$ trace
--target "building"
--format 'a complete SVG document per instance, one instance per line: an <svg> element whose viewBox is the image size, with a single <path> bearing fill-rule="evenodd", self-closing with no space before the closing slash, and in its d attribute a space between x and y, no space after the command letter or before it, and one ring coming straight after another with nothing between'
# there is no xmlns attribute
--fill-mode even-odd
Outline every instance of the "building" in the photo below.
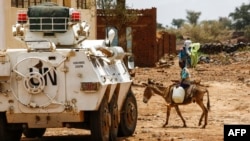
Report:
<svg viewBox="0 0 250 141"><path fill-rule="evenodd" d="M114 45L120 45L119 41L121 37L121 34L126 36L126 43L125 47L126 51L131 52L134 54L135 65L141 67L150 67L155 66L155 64L160 58L166 54L172 54L176 52L175 36L171 35L167 33L161 34L160 38L157 38L156 33L156 28L157 20L156 22L157 11L156 7L149 9L131 9L129 10L138 13L138 21L129 23L125 28L118 32L115 38ZM17 14L19 10L27 10L27 7L40 4L44 2L52 2L56 3L61 6L65 6L74 8L80 11L82 16L82 20L86 21L91 24L90 39L101 39L105 38L106 34L107 28L115 28L116 24L120 19L118 18L107 26L103 19L105 19L105 15L101 14L101 10L96 10L95 4L93 0L3 0L2 3L6 5L4 10L5 12L4 19L5 23L2 31L4 31L6 35L6 48L26 48L26 45L22 42L13 37L12 32L12 27L16 22L17 18ZM2 19L4 17L0 17Z"/></svg>
<svg viewBox="0 0 250 141"><path fill-rule="evenodd" d="M5 23L3 29L6 35L6 40L6 48L26 48L26 45L22 42L18 41L17 39L13 37L12 32L12 27L15 23L16 25L18 11L23 10L27 10L28 7L31 6L40 4L44 2L52 2L56 3L61 6L71 7L76 9L80 11L81 12L82 20L84 20L88 22L91 26L90 33L90 39L96 39L96 11L94 6L93 8L93 4L92 0L2 0L2 2L5 6L4 13L5 13L4 18ZM0 18L3 19L3 17Z"/></svg>

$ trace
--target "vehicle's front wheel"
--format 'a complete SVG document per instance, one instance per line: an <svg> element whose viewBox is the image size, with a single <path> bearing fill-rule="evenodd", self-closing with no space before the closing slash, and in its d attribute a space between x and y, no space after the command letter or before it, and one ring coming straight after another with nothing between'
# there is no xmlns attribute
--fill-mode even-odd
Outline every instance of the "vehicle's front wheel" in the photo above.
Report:
<svg viewBox="0 0 250 141"><path fill-rule="evenodd" d="M26 136L24 137L31 138L39 137L39 138L43 136L46 131L46 128L28 128L23 130L23 134Z"/></svg>
<svg viewBox="0 0 250 141"><path fill-rule="evenodd" d="M22 134L22 128L20 124L7 124L7 122L5 113L0 113L0 137L1 141L20 141Z"/></svg>
<svg viewBox="0 0 250 141"><path fill-rule="evenodd" d="M117 101L117 96L115 93L112 98L110 103L109 103L111 118L110 136L110 141L116 141L117 139L118 130L119 122L119 115L118 115L119 113Z"/></svg>
<svg viewBox="0 0 250 141"><path fill-rule="evenodd" d="M128 94L123 105L120 115L120 122L118 132L118 136L124 137L127 136L131 136L134 132L136 127L138 115L137 102L135 97L131 89L128 93Z"/></svg>
<svg viewBox="0 0 250 141"><path fill-rule="evenodd" d="M108 101L106 97L104 97L99 107L99 110L90 113L90 121L91 139L94 141L109 141L110 133L110 115Z"/></svg>

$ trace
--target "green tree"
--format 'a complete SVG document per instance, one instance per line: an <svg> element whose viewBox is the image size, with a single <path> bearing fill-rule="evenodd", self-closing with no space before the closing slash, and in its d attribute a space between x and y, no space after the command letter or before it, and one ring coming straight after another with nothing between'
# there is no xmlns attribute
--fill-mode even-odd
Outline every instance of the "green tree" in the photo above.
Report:
<svg viewBox="0 0 250 141"><path fill-rule="evenodd" d="M234 23L233 24L234 29L238 30L242 30L243 29L247 26L250 25L250 4L245 4L243 3L240 7L236 7L235 10L235 12L230 13L229 16L230 17L232 18Z"/></svg>
<svg viewBox="0 0 250 141"><path fill-rule="evenodd" d="M161 23L157 23L156 27L157 26L156 28L159 29L163 29L164 28L162 24Z"/></svg>
<svg viewBox="0 0 250 141"><path fill-rule="evenodd" d="M173 19L171 24L174 26L176 26L178 29L182 26L185 21L184 19Z"/></svg>
<svg viewBox="0 0 250 141"><path fill-rule="evenodd" d="M219 17L219 22L223 24L227 29L232 29L232 20L228 19L230 18L224 17Z"/></svg>
<svg viewBox="0 0 250 141"><path fill-rule="evenodd" d="M189 23L195 25L197 25L199 17L200 17L201 13L202 12L196 12L191 10L187 10L187 16L186 17Z"/></svg>

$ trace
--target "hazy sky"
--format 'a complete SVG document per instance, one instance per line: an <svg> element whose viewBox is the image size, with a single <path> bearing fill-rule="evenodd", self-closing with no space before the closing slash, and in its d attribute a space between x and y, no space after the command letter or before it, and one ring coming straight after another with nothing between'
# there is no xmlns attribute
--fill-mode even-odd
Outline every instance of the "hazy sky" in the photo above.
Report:
<svg viewBox="0 0 250 141"><path fill-rule="evenodd" d="M199 21L206 20L218 20L220 16L221 17L228 17L229 13L234 12L236 7L240 7L243 3L248 4L250 3L250 0L126 0L126 5L134 9L146 9L154 7L158 8L157 9L157 22L162 24L163 26L167 25L172 27L171 23L173 19L186 19L187 14L186 10L191 10L197 12L201 12L200 16Z"/></svg>

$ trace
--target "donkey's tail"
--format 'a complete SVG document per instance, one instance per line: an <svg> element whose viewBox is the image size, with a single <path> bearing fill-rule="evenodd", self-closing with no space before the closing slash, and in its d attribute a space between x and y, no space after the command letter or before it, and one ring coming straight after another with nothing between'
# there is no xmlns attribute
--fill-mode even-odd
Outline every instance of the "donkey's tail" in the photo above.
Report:
<svg viewBox="0 0 250 141"><path fill-rule="evenodd" d="M210 109L210 101L209 96L209 92L206 88L207 98L207 106L208 112Z"/></svg>

